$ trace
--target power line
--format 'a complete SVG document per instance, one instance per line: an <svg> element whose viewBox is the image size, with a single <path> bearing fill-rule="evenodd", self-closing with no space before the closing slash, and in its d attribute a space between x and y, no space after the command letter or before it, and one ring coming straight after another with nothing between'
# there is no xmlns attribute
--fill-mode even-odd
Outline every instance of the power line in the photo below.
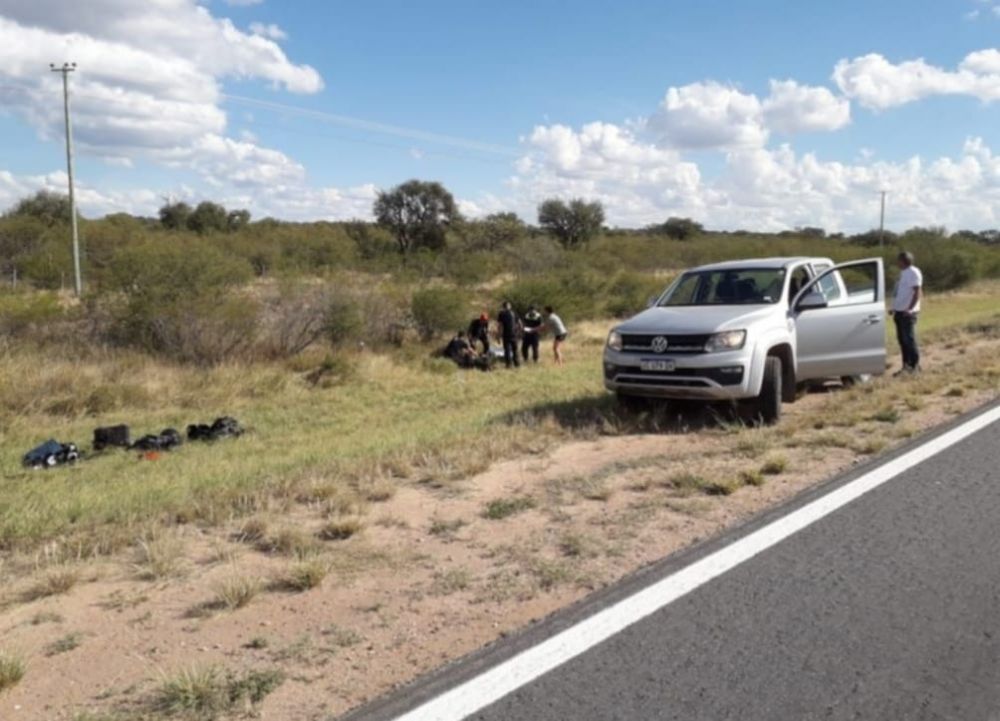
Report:
<svg viewBox="0 0 1000 721"><path fill-rule="evenodd" d="M71 219L72 246L74 270L74 287L77 298L82 297L82 279L78 230L78 224L74 183L72 137L72 129L70 117L70 107L68 85L69 73L74 72L77 66L75 62L71 63L65 62L60 67L50 63L50 72L61 72L63 85L64 111L68 184Z"/></svg>
<svg viewBox="0 0 1000 721"><path fill-rule="evenodd" d="M223 93L221 98L249 106L306 117L336 125L426 142L452 146L475 151L514 157L520 156L521 152L517 149L455 136L446 135L378 122L270 101Z"/></svg>

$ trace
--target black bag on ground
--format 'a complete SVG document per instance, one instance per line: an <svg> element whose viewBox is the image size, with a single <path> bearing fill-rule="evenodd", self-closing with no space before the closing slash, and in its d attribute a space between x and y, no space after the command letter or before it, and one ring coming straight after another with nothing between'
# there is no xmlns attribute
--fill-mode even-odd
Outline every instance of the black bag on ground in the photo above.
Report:
<svg viewBox="0 0 1000 721"><path fill-rule="evenodd" d="M119 425L95 428L94 433L92 446L95 451L100 451L108 447L114 447L129 448L131 443L129 426L121 424Z"/></svg>
<svg viewBox="0 0 1000 721"><path fill-rule="evenodd" d="M244 433L244 429L235 418L224 416L216 419L211 425L205 424L192 424L187 427L187 434L188 440L195 441L195 440L212 441L228 437L238 437Z"/></svg>
<svg viewBox="0 0 1000 721"><path fill-rule="evenodd" d="M81 455L76 445L72 443L63 444L52 438L26 453L22 460L24 466L36 469L45 468L50 468L55 466L74 462L79 459Z"/></svg>
<svg viewBox="0 0 1000 721"><path fill-rule="evenodd" d="M131 449L145 451L166 450L170 450L182 444L183 440L179 432L175 429L171 428L167 428L157 435L146 435L138 439L131 447Z"/></svg>

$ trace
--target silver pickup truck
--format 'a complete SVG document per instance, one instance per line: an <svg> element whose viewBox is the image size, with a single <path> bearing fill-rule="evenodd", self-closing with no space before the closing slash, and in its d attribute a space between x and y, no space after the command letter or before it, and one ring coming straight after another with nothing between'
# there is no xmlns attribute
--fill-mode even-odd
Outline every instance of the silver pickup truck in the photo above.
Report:
<svg viewBox="0 0 1000 721"><path fill-rule="evenodd" d="M605 386L626 403L637 397L715 401L751 399L762 422L774 424L780 417L782 402L794 402L799 384L831 378L851 379L885 373L885 280L882 259L874 258L836 265L830 259L797 257L743 260L703 266L683 272L646 310L613 328L608 337L603 361Z"/></svg>

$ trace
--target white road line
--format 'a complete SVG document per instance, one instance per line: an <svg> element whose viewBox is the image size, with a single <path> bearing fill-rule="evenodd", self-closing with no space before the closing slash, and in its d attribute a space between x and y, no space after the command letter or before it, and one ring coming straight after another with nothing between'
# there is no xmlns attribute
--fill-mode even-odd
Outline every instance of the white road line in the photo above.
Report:
<svg viewBox="0 0 1000 721"><path fill-rule="evenodd" d="M1000 419L1000 405L882 465L835 490L618 602L398 717L396 721L457 721L473 714L620 632L858 498Z"/></svg>

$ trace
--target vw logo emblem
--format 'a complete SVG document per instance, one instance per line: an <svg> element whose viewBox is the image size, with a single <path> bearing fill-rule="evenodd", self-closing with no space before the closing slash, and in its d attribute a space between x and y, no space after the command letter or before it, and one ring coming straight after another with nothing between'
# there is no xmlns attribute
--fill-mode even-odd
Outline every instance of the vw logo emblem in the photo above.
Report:
<svg viewBox="0 0 1000 721"><path fill-rule="evenodd" d="M669 343L666 337L662 336L657 336L652 340L651 345L652 350L657 353L664 353L668 348Z"/></svg>

